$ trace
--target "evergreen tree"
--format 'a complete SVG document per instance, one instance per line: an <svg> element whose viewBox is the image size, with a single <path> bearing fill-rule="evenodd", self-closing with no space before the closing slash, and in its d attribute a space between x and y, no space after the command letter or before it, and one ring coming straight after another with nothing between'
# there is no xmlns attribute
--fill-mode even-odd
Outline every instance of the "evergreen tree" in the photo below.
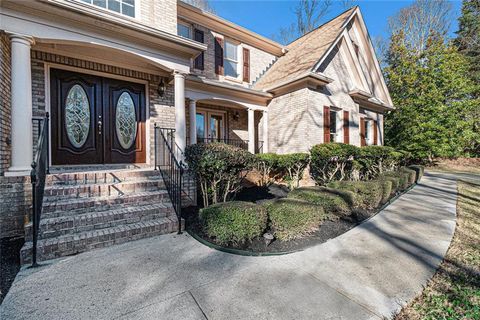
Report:
<svg viewBox="0 0 480 320"><path fill-rule="evenodd" d="M468 78L469 63L463 55L459 54L454 46L445 44L444 38L434 32L430 34L425 49L421 53L406 46L405 34L401 30L391 37L385 72L387 82L396 110L392 111L386 115L385 128L386 141L389 145L412 152L417 158L432 161L434 157L456 157L464 155L466 150L471 152L479 138L474 129L475 120L472 116L479 107L479 101L473 98L473 94L476 88L472 80Z"/></svg>
<svg viewBox="0 0 480 320"><path fill-rule="evenodd" d="M458 47L460 52L469 58L470 62L470 74L473 80L478 84L480 84L480 0L464 0L462 4L462 13L459 19L459 29L457 32L457 38L455 39L455 43Z"/></svg>

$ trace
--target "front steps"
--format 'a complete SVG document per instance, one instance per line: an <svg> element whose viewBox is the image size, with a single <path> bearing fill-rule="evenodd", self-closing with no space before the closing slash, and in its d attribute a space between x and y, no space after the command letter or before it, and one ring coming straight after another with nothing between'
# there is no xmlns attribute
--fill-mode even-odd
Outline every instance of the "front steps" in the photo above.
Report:
<svg viewBox="0 0 480 320"><path fill-rule="evenodd" d="M37 260L42 261L61 257L125 242L178 231L178 221L159 171L144 168L133 169L54 173L47 176L37 247ZM21 251L21 264L31 263L32 239L32 222L25 226L26 241Z"/></svg>

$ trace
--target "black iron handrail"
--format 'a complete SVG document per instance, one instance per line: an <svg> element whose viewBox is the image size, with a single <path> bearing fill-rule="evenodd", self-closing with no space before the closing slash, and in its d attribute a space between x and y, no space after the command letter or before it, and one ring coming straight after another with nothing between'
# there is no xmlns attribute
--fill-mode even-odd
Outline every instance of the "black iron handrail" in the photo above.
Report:
<svg viewBox="0 0 480 320"><path fill-rule="evenodd" d="M49 115L47 112L44 118L36 119L32 120L38 122L38 128L39 132L35 157L31 165L32 169L30 174L32 187L32 267L37 266L37 248L38 234L42 210L46 176L49 172Z"/></svg>
<svg viewBox="0 0 480 320"><path fill-rule="evenodd" d="M237 139L219 138L197 138L197 143L207 143L216 142L223 143L241 148L241 149L248 150L248 140ZM263 141L258 141L258 143L255 149L255 153L262 153L263 149ZM187 144L189 143L189 139L187 139Z"/></svg>
<svg viewBox="0 0 480 320"><path fill-rule="evenodd" d="M175 130L170 128L160 128L155 124L154 132L155 146L155 168L159 170L163 179L178 220L178 233L181 233L182 222L181 218L182 198L182 179L184 172L185 166L182 160L183 158L183 152L175 142L174 136Z"/></svg>

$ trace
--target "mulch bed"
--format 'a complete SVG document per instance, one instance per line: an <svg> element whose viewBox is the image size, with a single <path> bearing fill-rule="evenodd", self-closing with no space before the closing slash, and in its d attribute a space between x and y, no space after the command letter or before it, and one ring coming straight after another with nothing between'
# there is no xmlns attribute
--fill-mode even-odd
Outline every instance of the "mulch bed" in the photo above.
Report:
<svg viewBox="0 0 480 320"><path fill-rule="evenodd" d="M0 240L0 305L3 300L11 286L17 274L20 269L20 258L19 253L22 246L23 246L24 240L23 238L5 238Z"/></svg>
<svg viewBox="0 0 480 320"><path fill-rule="evenodd" d="M237 249L257 253L282 253L298 251L318 244L323 243L344 233L361 223L361 222L375 214L374 212L369 213L365 212L357 211L348 216L342 217L332 220L325 220L316 231L305 237L289 241L283 241L275 240L266 246L264 238L260 237L253 240L242 245L223 245L222 247L230 249ZM274 185L269 188L253 187L243 189L241 193L237 194L235 200L259 203L285 197L289 192L282 186ZM186 229L190 232L207 241L214 244L219 245L216 241L205 233L199 220L199 208L194 206L182 209L182 215L186 222Z"/></svg>

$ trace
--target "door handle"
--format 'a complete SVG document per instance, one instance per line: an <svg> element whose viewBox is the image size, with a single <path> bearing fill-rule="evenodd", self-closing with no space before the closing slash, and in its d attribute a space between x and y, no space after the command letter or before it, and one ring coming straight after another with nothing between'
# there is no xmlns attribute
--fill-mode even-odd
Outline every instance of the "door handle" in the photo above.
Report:
<svg viewBox="0 0 480 320"><path fill-rule="evenodd" d="M102 133L102 122L100 119L98 122L98 134L101 135Z"/></svg>

